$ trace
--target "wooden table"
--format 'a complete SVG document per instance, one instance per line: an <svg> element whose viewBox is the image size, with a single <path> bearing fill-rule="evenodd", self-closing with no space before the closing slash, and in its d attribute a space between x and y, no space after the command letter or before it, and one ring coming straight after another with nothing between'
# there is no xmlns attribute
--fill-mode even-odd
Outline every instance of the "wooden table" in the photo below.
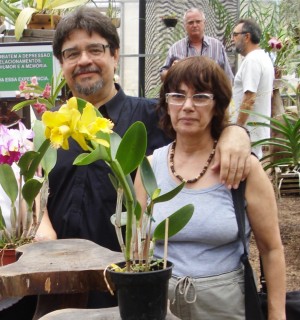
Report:
<svg viewBox="0 0 300 320"><path fill-rule="evenodd" d="M49 312L59 309L76 307L81 308L86 307L88 291L93 290L107 291L103 275L104 268L112 262L122 261L124 256L120 253L111 251L96 244L90 241L81 239L65 239L61 240L48 241L29 244L19 247L17 251L22 254L18 261L12 264L6 266L0 267L0 299L32 295L39 295L36 313L33 320L38 319Z"/></svg>
<svg viewBox="0 0 300 320"><path fill-rule="evenodd" d="M46 315L39 319L40 320L97 320L121 320L119 313L119 311L117 307L113 308L101 309L70 309L58 310L50 313ZM169 311L165 320L175 320L180 319L172 315Z"/></svg>

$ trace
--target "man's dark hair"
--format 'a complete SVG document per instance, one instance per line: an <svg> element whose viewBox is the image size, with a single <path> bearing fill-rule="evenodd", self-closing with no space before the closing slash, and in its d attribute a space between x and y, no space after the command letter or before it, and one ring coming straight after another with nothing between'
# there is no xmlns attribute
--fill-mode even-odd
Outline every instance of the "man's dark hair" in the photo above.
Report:
<svg viewBox="0 0 300 320"><path fill-rule="evenodd" d="M260 26L253 20L249 19L240 19L237 23L236 25L241 24L243 24L242 28L242 32L246 32L250 34L251 42L255 44L258 44L260 41L262 33Z"/></svg>
<svg viewBox="0 0 300 320"><path fill-rule="evenodd" d="M53 42L53 52L55 57L62 63L62 53L61 53L63 44L73 31L80 30L84 30L91 36L93 32L98 34L102 37L106 39L109 45L111 55L114 55L116 49L119 49L120 43L119 37L116 29L109 18L100 12L99 8L84 6L64 16L60 21L57 26L54 37Z"/></svg>

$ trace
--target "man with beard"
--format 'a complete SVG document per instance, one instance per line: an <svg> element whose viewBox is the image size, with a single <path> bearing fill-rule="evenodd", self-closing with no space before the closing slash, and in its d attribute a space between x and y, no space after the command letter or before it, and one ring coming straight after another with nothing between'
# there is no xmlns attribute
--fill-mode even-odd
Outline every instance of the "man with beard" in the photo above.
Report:
<svg viewBox="0 0 300 320"><path fill-rule="evenodd" d="M146 125L148 136L148 144L147 153L151 154L155 149L168 143L170 139L166 137L158 127L158 117L156 113L156 101L147 99L127 96L118 84L113 82L114 72L117 67L119 56L119 39L118 34L110 19L102 14L96 8L82 7L64 16L60 21L56 30L53 42L53 52L60 62L63 74L73 96L87 100L100 110L103 116L111 119L114 124L114 130L122 137L130 125L137 121L141 121ZM104 161L98 161L86 166L79 166L73 165L73 161L82 151L81 147L70 137L69 142L70 146L69 150L58 149L57 162L49 177L50 191L48 202L48 208L49 218L46 213L43 218L50 220L58 238L78 238L87 239L111 250L120 251L114 226L110 222L111 215L115 213L116 201L116 192L108 176L110 170ZM249 140L245 130L236 126L225 128L219 141L214 167L215 171L220 169L220 179L230 187L237 187L241 178L245 178L249 170L249 159L250 149ZM93 294L88 307L109 307L117 303L109 294L102 294L101 298Z"/></svg>
<svg viewBox="0 0 300 320"><path fill-rule="evenodd" d="M173 44L170 48L164 66L160 70L161 80L164 80L168 70L170 67L181 59L191 56L197 56L204 55L216 61L224 70L231 82L232 82L234 77L230 65L225 49L220 41L212 37L207 36L204 34L206 18L203 12L196 8L191 8L186 11L183 18L184 24L184 28L186 32L187 36Z"/></svg>
<svg viewBox="0 0 300 320"><path fill-rule="evenodd" d="M240 66L234 80L233 94L234 108L231 121L241 125L246 126L248 122L267 122L267 120L259 116L251 115L241 112L244 110L251 110L266 116L271 116L271 98L273 89L274 69L271 59L266 52L259 47L261 35L261 30L257 23L248 19L243 19L238 21L234 29L232 36L235 46L236 52L245 57ZM250 133L251 142L270 137L270 128L261 126L253 127L247 126ZM262 158L263 154L262 150L262 146L257 146L251 149L258 158Z"/></svg>

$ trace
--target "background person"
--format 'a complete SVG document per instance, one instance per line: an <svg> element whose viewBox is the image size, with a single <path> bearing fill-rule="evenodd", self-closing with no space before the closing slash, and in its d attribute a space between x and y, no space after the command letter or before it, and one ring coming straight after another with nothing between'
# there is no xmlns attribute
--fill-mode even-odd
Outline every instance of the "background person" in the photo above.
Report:
<svg viewBox="0 0 300 320"><path fill-rule="evenodd" d="M251 115L241 112L241 110L251 110L266 116L271 116L271 99L273 90L274 68L271 60L268 54L262 49L259 46L261 35L261 29L255 21L245 19L239 20L233 31L232 36L237 53L241 54L244 58L234 78L233 95L234 108L231 121L247 127L250 132L251 142L253 142L270 137L270 128L261 126L252 127L247 126L247 122L267 122L267 120L259 116ZM262 146L256 146L251 149L259 159L263 157Z"/></svg>
<svg viewBox="0 0 300 320"><path fill-rule="evenodd" d="M164 80L168 70L172 65L176 63L181 59L191 56L199 56L204 55L214 60L223 68L231 82L232 82L234 78L228 58L224 47L220 41L212 37L207 36L204 34L206 18L203 12L196 8L191 8L186 11L183 20L185 29L187 36L173 44L170 48L164 66L160 70L161 79Z"/></svg>
<svg viewBox="0 0 300 320"><path fill-rule="evenodd" d="M210 170L216 144L228 119L228 108L231 98L231 84L222 69L213 61L205 57L189 57L179 62L169 70L160 92L159 109L162 115L161 126L172 139L172 143L157 150L149 158L162 194L171 190L182 182L187 181L184 189L170 201L155 204L153 214L153 230L164 219L183 205L193 204L195 208L192 218L181 231L168 240L168 259L175 264L169 284L170 309L175 315L184 320L213 319L245 320L244 276L240 258L244 251L242 242L238 235L238 227L234 210L231 191L221 183L218 173ZM275 195L271 184L259 161L255 156L251 156L251 169L247 179L245 198L247 205L246 229L248 245L252 229L263 262L268 290L269 319L285 319L285 266L283 249L279 230ZM136 175L135 187L142 209L146 207L147 197L139 173ZM154 255L160 258L164 256L164 241L157 241Z"/></svg>
<svg viewBox="0 0 300 320"><path fill-rule="evenodd" d="M95 8L83 7L61 18L57 27L53 42L53 52L60 62L63 74L73 96L85 99L97 107L103 116L110 118L114 124L114 131L122 136L131 124L139 120L145 124L148 134L148 154L152 153L154 149L166 144L170 141L158 127L158 117L156 113L156 101L140 98L127 96L118 84L113 82L114 72L117 67L119 56L119 39L118 34L110 19ZM104 161L98 161L86 166L79 166L73 165L73 161L83 151L74 140L69 139L70 150L58 149L57 162L49 176L50 193L48 200L48 210L50 220L58 238L78 238L87 239L111 250L120 251L114 226L110 223L110 216L115 213L116 201L116 192L107 174L111 171ZM245 146L250 142L244 129L236 127L230 127L225 129L216 154L215 169L219 167L221 161L220 179L230 187L237 186L240 179L245 177L249 168L249 150ZM97 297L89 303L89 307L107 307L117 304L112 296L103 294L101 298Z"/></svg>

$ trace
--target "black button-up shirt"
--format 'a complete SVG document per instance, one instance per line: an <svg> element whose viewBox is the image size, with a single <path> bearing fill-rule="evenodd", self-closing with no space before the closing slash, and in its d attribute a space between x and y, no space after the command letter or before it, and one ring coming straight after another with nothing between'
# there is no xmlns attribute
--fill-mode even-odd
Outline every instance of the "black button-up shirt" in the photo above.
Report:
<svg viewBox="0 0 300 320"><path fill-rule="evenodd" d="M83 151L80 147L74 140L70 139L70 148L68 151L59 148L57 162L49 177L50 187L50 192L48 200L48 210L50 219L57 234L58 238L81 238L90 240L109 249L116 251L120 251L120 247L118 243L114 226L110 222L111 215L114 214L116 205L116 192L109 179L108 174L110 171L109 167L102 161L98 161L86 166L77 166L72 164L75 158ZM103 116L108 117L114 122L114 130L122 137L130 125L137 121L141 121L146 125L148 136L148 141L147 154L151 154L155 149L167 144L169 141L157 126L158 118L155 111L156 105L156 101L143 98L126 96L122 89L117 85L118 93L112 99L99 109Z"/></svg>

